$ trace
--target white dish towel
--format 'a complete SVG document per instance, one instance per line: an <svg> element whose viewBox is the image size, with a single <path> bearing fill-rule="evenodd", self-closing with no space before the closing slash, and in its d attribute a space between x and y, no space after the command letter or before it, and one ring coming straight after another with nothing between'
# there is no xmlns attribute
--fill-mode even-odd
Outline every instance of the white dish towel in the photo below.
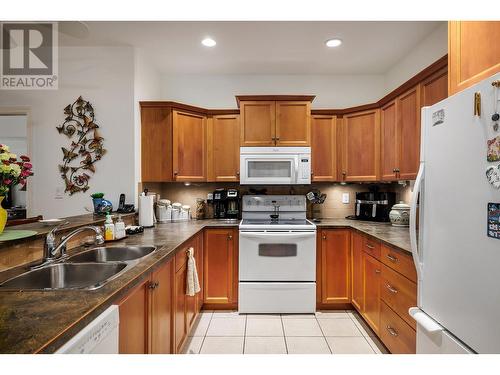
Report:
<svg viewBox="0 0 500 375"><path fill-rule="evenodd" d="M194 257L194 248L190 247L187 252L188 257L187 264L187 270L186 291L186 295L193 296L201 290L200 288L195 258Z"/></svg>

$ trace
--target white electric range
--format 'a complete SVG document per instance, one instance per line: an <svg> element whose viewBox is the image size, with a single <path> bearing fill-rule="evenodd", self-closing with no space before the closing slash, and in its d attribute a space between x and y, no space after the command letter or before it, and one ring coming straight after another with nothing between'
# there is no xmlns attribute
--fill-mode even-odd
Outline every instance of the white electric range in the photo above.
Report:
<svg viewBox="0 0 500 375"><path fill-rule="evenodd" d="M306 197L298 195L248 195L242 197L242 220L239 226L239 304L238 309L240 313L312 313L316 310L316 226L306 218Z"/></svg>

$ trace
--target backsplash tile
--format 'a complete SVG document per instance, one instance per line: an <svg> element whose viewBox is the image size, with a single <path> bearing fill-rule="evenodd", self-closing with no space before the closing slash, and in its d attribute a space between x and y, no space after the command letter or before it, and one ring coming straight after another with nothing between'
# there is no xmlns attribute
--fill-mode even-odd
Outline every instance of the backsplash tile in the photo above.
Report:
<svg viewBox="0 0 500 375"><path fill-rule="evenodd" d="M314 209L314 217L329 218L343 218L354 213L355 192L368 191L371 184L350 184L342 185L338 183L315 183L308 186L257 186L257 188L266 188L268 194L306 194L313 189L318 189L323 193L328 194L324 204L311 207L308 204L308 216L312 217ZM201 198L206 199L207 193L211 193L217 188L237 188L242 194L246 194L252 186L241 186L236 183L193 183L187 186L182 183L143 183L139 185L139 192L146 188L151 192L160 194L161 198L168 199L174 202L179 202L189 205L194 209L197 198ZM411 195L411 191L409 185L404 186L397 183L383 183L378 185L381 191L387 191L396 192L396 202L402 201L409 203ZM342 203L342 193L349 193L349 204Z"/></svg>

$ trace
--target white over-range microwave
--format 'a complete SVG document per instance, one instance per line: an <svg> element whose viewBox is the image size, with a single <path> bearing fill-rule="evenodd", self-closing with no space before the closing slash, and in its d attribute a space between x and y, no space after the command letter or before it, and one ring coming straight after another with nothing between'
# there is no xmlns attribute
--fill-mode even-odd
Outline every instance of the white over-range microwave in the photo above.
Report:
<svg viewBox="0 0 500 375"><path fill-rule="evenodd" d="M286 185L311 184L311 147L240 147L240 184L247 185Z"/></svg>

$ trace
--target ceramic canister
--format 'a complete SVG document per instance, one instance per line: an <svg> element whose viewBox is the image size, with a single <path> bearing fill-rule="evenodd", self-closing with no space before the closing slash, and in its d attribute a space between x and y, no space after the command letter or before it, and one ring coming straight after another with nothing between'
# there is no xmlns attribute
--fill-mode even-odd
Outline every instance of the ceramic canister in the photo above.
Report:
<svg viewBox="0 0 500 375"><path fill-rule="evenodd" d="M401 202L397 204L396 204L392 207L390 212L389 215L390 220L393 226L409 226L410 209L409 205L402 202Z"/></svg>

